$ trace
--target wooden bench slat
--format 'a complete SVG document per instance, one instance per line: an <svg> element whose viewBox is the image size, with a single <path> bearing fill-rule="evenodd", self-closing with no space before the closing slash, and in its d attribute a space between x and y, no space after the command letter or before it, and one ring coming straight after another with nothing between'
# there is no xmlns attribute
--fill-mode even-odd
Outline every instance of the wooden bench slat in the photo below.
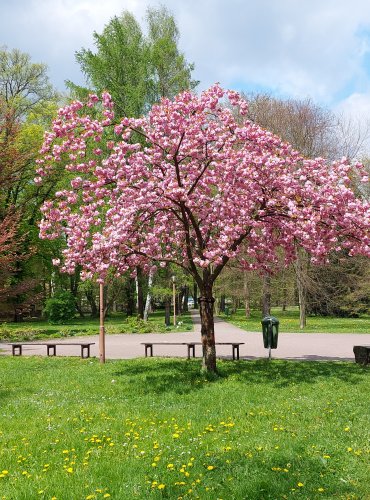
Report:
<svg viewBox="0 0 370 500"><path fill-rule="evenodd" d="M188 352L188 359L190 359L190 356L195 357L195 346L203 344L200 342L168 342L164 341L162 342L141 342L145 349L145 357L147 357L149 351L149 356L153 358L153 345L186 345ZM233 360L239 360L239 349L240 345L244 345L244 342L215 342L216 345L232 345L232 352Z"/></svg>

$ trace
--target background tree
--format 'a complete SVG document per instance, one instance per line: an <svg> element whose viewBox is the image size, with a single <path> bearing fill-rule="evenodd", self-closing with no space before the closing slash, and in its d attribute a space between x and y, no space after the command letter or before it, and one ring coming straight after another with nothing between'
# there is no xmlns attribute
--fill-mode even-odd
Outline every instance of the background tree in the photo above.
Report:
<svg viewBox="0 0 370 500"><path fill-rule="evenodd" d="M148 272L153 262L174 264L187 271L197 283L200 291L200 310L204 370L216 371L216 356L213 311L213 286L226 264L238 255L243 245L245 268L268 269L280 260L276 250L281 248L286 264L294 260L297 241L318 263L332 250L347 248L353 253L370 255L368 230L369 204L357 198L351 188L351 171L363 172L362 165L351 166L347 161L336 161L329 166L323 159L310 160L302 156L289 145L249 120L237 123L231 111L221 104L224 97L244 115L248 105L234 91L224 91L217 84L198 97L189 92L182 93L172 101L165 99L142 119L125 118L113 128L117 138L112 144L112 133L103 134L114 124L113 104L108 93L103 94L101 104L96 96L91 96L85 108L81 102L75 102L60 110L51 132L46 135L36 181L40 183L66 156L70 158L68 170L75 175L70 189L56 193L56 197L44 204L41 237L53 239L64 233L68 236L62 270L72 273L77 265L82 265L86 278L96 275L103 281L109 270L119 274L140 265ZM102 107L102 118L98 121L89 114L95 103ZM88 149L94 152L95 160L80 161ZM140 142L132 143L133 133L145 137L145 148ZM96 146L100 142L112 151L102 158L102 149ZM369 179L363 174L363 183Z"/></svg>
<svg viewBox="0 0 370 500"><path fill-rule="evenodd" d="M159 102L161 97L172 97L182 90L193 88L199 83L191 80L192 64L187 63L184 54L180 52L178 47L179 33L174 16L164 6L157 8L148 8L146 18L148 34L144 34L139 23L130 11L125 11L118 17L114 16L105 27L101 34L94 32L93 37L96 48L95 52L89 49L82 49L76 53L76 58L87 80L87 84L90 89L99 93L105 90L109 91L115 104L115 109L118 116L139 117L148 111L154 103ZM70 88L77 92L78 97L89 94L87 89L81 89L69 82Z"/></svg>
<svg viewBox="0 0 370 500"><path fill-rule="evenodd" d="M31 57L27 54L22 52L17 49L9 50L3 47L0 51L0 95L8 110L11 110L13 119L18 119L23 117L38 104L43 104L56 99L57 95L49 81L47 74L47 65L40 63L35 63L31 62Z"/></svg>
<svg viewBox="0 0 370 500"><path fill-rule="evenodd" d="M310 99L300 100L292 99L282 100L274 98L268 95L250 95L249 116L252 120L275 133L291 144L308 158L323 157L334 159L336 157L345 156L351 159L359 153L367 136L367 129L361 128L356 123L347 121L342 117L337 117L333 113L314 104ZM354 259L349 259L348 263L344 264L344 255L341 260L343 265L340 271L335 256L333 256L335 264L326 268L325 272L317 272L317 268L310 265L310 256L301 248L297 247L297 258L294 266L296 277L297 294L300 311L300 327L304 328L306 321L306 312L318 311L318 304L322 303L322 312L329 310L334 311L333 302L328 289L323 293L331 270L334 274L329 281L338 281L339 276L343 276L343 282L347 279L344 275L354 263ZM367 184L357 183L363 194ZM334 297L339 300L337 292Z"/></svg>
<svg viewBox="0 0 370 500"><path fill-rule="evenodd" d="M12 253L0 248L0 253L6 254L7 269L0 269L7 278L0 285L0 293L3 298L2 310L6 314L9 307L14 307L16 320L21 317L20 311L38 300L45 268L42 262L43 249L48 247L36 237L38 230L35 223L39 217L39 208L50 192L51 186L55 186L54 180L37 189L33 183L35 161L41 144L45 127L49 126L57 110L56 94L48 81L45 65L32 63L29 56L17 50L1 49L0 54L0 223L1 239L13 248ZM51 268L50 263L46 267Z"/></svg>

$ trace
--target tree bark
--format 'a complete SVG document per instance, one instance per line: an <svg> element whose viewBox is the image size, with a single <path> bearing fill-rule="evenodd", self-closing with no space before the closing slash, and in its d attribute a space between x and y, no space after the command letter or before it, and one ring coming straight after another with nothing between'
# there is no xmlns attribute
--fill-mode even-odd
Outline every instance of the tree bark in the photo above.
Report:
<svg viewBox="0 0 370 500"><path fill-rule="evenodd" d="M189 287L187 286L185 286L184 289L183 306L182 310L184 311L182 312L187 312L189 311L188 306L189 291Z"/></svg>
<svg viewBox="0 0 370 500"><path fill-rule="evenodd" d="M245 316L246 318L250 318L251 314L250 301L250 297L247 273L248 272L244 271L243 276L243 282L244 296Z"/></svg>
<svg viewBox="0 0 370 500"><path fill-rule="evenodd" d="M196 283L194 281L193 291L194 309L198 309L198 287Z"/></svg>
<svg viewBox="0 0 370 500"><path fill-rule="evenodd" d="M212 287L210 287L205 289L199 298L200 313L201 321L201 337L203 352L203 358L202 367L203 371L216 373L216 350L215 345L214 322L214 315L213 306L215 300L212 295Z"/></svg>
<svg viewBox="0 0 370 500"><path fill-rule="evenodd" d="M142 273L142 269L139 267L136 268L137 273L136 277L136 281L137 303L137 312L138 318L143 319L144 317L144 303L143 284L142 282L143 278Z"/></svg>
<svg viewBox="0 0 370 500"><path fill-rule="evenodd" d="M220 298L220 303L219 308L220 312L225 313L225 310L226 298L224 294L222 294Z"/></svg>
<svg viewBox="0 0 370 500"><path fill-rule="evenodd" d="M170 298L166 298L165 301L165 324L167 327L170 326L171 307L171 302Z"/></svg>
<svg viewBox="0 0 370 500"><path fill-rule="evenodd" d="M301 251L297 246L296 251L296 260L294 264L295 271L296 275L296 281L298 296L299 307L300 325L300 329L305 328L306 324L306 297L307 295L306 284L305 284L307 272L305 269L305 265L304 258Z"/></svg>
<svg viewBox="0 0 370 500"><path fill-rule="evenodd" d="M268 316L271 314L271 279L270 275L266 273L263 277L263 281L262 302L262 313L263 317Z"/></svg>
<svg viewBox="0 0 370 500"><path fill-rule="evenodd" d="M151 299L151 288L153 280L153 274L155 274L151 271L149 272L148 283L148 288L145 306L144 313L143 317L144 321L148 321L149 311L150 311Z"/></svg>

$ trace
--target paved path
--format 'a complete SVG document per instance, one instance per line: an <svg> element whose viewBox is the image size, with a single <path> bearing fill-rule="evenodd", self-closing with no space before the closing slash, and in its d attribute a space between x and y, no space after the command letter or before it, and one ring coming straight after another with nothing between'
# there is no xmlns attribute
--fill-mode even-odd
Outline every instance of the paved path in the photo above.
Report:
<svg viewBox="0 0 370 500"><path fill-rule="evenodd" d="M370 345L370 334L331 334L279 333L278 349L272 351L273 358L300 360L354 360L353 346L358 344L365 345ZM141 342L160 341L177 342L200 341L200 322L199 313L193 310L194 332L183 332L163 334L118 334L106 336L106 359L128 359L144 356L144 347ZM248 332L221 320L216 317L215 324L216 342L245 342L244 346L240 346L240 357L246 359L264 358L268 356L268 350L263 348L262 333ZM185 357L187 353L186 346L153 346L154 355L163 356L176 356ZM99 338L97 334L96 336L73 337L73 339L57 339L58 342L78 341L95 342L91 349L91 356L99 356L98 346ZM23 355L46 355L46 346L23 346ZM57 349L57 355L80 355L80 346L65 346ZM217 346L217 356L231 358L231 346ZM11 347L5 344L0 344L1 354L11 354ZM196 346L196 355L201 357L201 346Z"/></svg>

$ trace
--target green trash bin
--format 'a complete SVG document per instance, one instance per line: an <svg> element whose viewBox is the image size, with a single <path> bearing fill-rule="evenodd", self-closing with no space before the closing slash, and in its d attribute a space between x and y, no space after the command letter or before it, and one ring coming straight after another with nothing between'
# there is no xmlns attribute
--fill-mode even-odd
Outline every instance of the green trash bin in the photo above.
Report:
<svg viewBox="0 0 370 500"><path fill-rule="evenodd" d="M277 348L278 341L279 323L278 319L272 316L265 316L261 322L262 324L263 342L265 348L273 349Z"/></svg>
<svg viewBox="0 0 370 500"><path fill-rule="evenodd" d="M228 317L230 313L229 308L228 306L225 306L225 313L227 317Z"/></svg>

